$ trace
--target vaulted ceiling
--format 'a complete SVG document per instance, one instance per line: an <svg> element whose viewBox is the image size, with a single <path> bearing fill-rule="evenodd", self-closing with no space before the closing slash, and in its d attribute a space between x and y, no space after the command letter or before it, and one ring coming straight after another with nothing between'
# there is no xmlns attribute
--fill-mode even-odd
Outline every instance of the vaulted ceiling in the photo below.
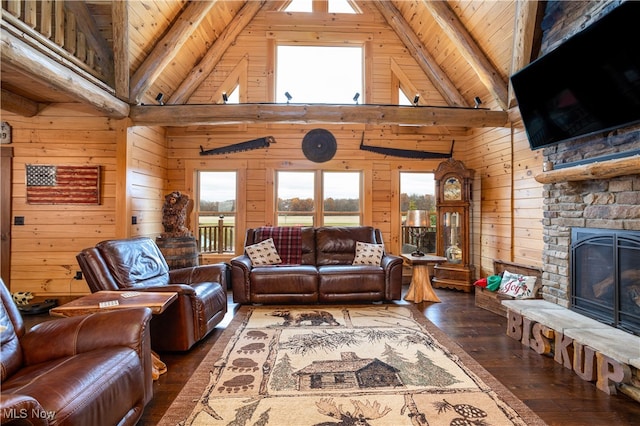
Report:
<svg viewBox="0 0 640 426"><path fill-rule="evenodd" d="M337 31L344 33L367 30L377 21L394 30L404 47L433 85L439 97L427 105L472 108L476 97L482 99L483 112L477 111L475 118L481 126L502 121L504 116L491 116L493 112L505 113L514 102L508 86L508 77L531 60L538 6L535 1L416 1L350 0L357 14L337 14L327 12L326 1L314 0L314 13L284 12L289 1L179 1L171 0L137 1L86 0L80 1L56 1L51 11L41 6L31 13L27 10L2 10L2 109L28 116L35 115L48 103L86 102L107 115L118 118L130 115L141 124L154 124L153 111L142 107L156 104L156 94L163 93L166 106L181 106L194 103L190 98L244 31L251 31L252 20L260 15L270 31L295 30L309 32ZM83 43L62 49L55 45L56 17L73 16L76 31L83 34ZM221 111L197 109L198 105L191 105L191 110L177 109L169 113L174 117L207 123L220 116ZM274 99L249 99L234 114L251 118L265 114L264 105ZM429 109L412 118L402 116L397 120L423 122ZM46 36L38 35L47 19L47 15L54 24ZM394 114L379 107L368 110L374 116ZM69 50L83 54L86 59L82 62L70 57ZM296 113L309 114L306 109Z"/></svg>

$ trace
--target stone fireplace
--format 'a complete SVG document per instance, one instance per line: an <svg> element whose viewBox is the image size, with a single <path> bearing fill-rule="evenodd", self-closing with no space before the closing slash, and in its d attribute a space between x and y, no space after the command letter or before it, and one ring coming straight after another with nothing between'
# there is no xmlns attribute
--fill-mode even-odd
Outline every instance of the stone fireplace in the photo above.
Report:
<svg viewBox="0 0 640 426"><path fill-rule="evenodd" d="M571 274L571 290L570 305L571 309L603 323L640 336L640 232L634 231L573 227L571 235L571 249L570 256Z"/></svg>
<svg viewBox="0 0 640 426"><path fill-rule="evenodd" d="M593 268L587 273L572 266L572 243L578 237L580 230L593 229L603 231L640 231L640 126L621 130L594 138L573 141L545 149L544 160L553 165L554 170L537 179L544 183L544 202L543 235L544 239L542 293L544 299L567 308L572 308L572 302L578 298L583 305L591 305L572 291L572 282L594 279L592 274L604 274L602 267L597 273ZM640 267L640 250L632 250L634 267ZM632 280L634 284L640 284L640 277ZM601 318L595 318L606 323L610 322ZM595 256L596 251L591 250L591 255ZM640 232L630 233L637 236ZM608 233L618 236L616 232ZM636 329L635 334L640 334Z"/></svg>

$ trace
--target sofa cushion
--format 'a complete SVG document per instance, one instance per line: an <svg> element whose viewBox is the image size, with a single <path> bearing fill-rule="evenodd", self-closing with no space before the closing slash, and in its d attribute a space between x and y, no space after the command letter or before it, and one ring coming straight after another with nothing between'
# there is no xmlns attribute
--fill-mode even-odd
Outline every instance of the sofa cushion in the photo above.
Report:
<svg viewBox="0 0 640 426"><path fill-rule="evenodd" d="M355 257L356 247L356 241L367 243L377 243L374 228L366 226L360 226L356 227L319 227L316 231L317 255L316 266L329 265L351 265Z"/></svg>
<svg viewBox="0 0 640 426"><path fill-rule="evenodd" d="M356 241L356 251L354 260L352 265L380 265L380 263L384 253L384 245L380 244L362 243L364 242Z"/></svg>
<svg viewBox="0 0 640 426"><path fill-rule="evenodd" d="M283 263L279 255L272 238L268 238L268 239L252 245L245 247L245 250L251 261L254 266L276 265Z"/></svg>

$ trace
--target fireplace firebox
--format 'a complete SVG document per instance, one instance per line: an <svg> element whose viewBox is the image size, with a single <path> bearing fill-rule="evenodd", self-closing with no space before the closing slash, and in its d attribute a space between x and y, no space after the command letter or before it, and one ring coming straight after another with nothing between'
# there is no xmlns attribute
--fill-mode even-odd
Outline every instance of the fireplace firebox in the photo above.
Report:
<svg viewBox="0 0 640 426"><path fill-rule="evenodd" d="M601 322L640 336L640 231L633 231L587 228L572 228L571 257L570 261L572 290L571 297L571 309Z"/></svg>

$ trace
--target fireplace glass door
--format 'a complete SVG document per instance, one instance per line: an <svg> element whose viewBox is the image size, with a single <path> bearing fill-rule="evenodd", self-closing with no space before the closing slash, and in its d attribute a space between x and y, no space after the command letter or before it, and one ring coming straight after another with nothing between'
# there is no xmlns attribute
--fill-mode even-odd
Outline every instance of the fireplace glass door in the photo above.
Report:
<svg viewBox="0 0 640 426"><path fill-rule="evenodd" d="M573 228L572 235L571 263L572 267L572 290L571 305L572 309L606 324L640 335L640 232L596 229Z"/></svg>

